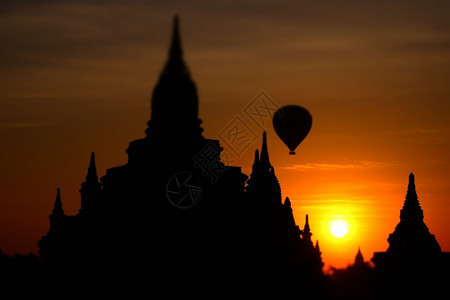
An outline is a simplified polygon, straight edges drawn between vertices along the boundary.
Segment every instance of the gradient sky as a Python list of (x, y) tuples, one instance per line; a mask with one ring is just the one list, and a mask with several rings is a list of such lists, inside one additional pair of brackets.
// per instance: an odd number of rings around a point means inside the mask
[[(198, 89), (205, 138), (219, 139), (219, 135), (237, 116), (251, 124), (243, 110), (263, 90), (278, 105), (296, 104), (306, 107), (313, 116), (313, 129), (292, 157), (271, 126), (267, 126), (269, 153), (282, 188), (283, 197), (290, 196), (297, 223), (303, 228), (305, 214), (309, 214), (314, 241), (318, 238), (326, 266), (344, 267), (353, 260), (359, 245), (367, 261), (375, 252), (387, 250), (387, 238), (397, 223), (406, 192), (408, 176), (411, 171), (416, 175), (417, 190), (427, 225), (445, 251), (450, 251), (450, 179), (449, 160), (450, 138), (450, 3), (446, 1), (248, 1), (2, 1), (0, 5), (0, 166), (0, 249), (7, 254), (37, 252), (36, 242), (49, 230), (48, 218), (59, 186), (66, 214), (77, 214), (80, 203), (79, 188), (86, 174), (91, 150), (95, 151), (99, 176), (104, 175), (106, 168), (126, 163), (125, 149), (130, 141), (143, 137), (150, 114), (150, 96), (167, 55), (173, 14), (179, 14), (185, 58)], [(262, 129), (253, 127), (259, 138), (238, 156), (221, 143), (232, 164), (242, 166), (244, 173), (250, 174), (254, 150), (260, 147)], [(326, 223), (337, 216), (350, 221), (350, 235), (339, 240), (330, 236)]]

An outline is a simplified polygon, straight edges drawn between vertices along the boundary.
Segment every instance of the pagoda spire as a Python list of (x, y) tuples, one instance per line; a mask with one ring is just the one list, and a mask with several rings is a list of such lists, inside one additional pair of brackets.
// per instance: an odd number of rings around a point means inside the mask
[(315, 249), (317, 253), (321, 253), (320, 250), (319, 242), (317, 239), (316, 242)]
[(311, 238), (312, 234), (310, 229), (308, 217), (308, 214), (306, 214), (306, 218), (304, 227), (303, 232), (303, 240), (311, 247), (313, 247), (313, 244)]
[(358, 247), (358, 251), (355, 257), (354, 264), (354, 266), (359, 266), (364, 265), (364, 259), (360, 249), (360, 247)]
[(293, 214), (293, 211), (291, 206), (291, 202), (289, 198), (287, 197), (286, 196), (284, 203), (283, 202), (284, 215), (286, 219), (286, 223), (289, 227), (289, 230), (292, 230), (293, 234), (298, 237), (299, 236), (300, 236), (302, 232), (296, 224)]
[(57, 193), (55, 202), (54, 203), (54, 207), (52, 211), (52, 216), (60, 216), (64, 215), (64, 210), (63, 210), (61, 198), (60, 193), (60, 189), (58, 186), (57, 191)]
[(96, 170), (95, 157), (95, 153), (93, 152), (91, 152), (90, 163), (89, 162), (88, 172), (86, 177), (86, 181), (93, 182), (98, 182), (97, 169)]
[(415, 177), (413, 173), (411, 172), (409, 176), (408, 191), (414, 191), (415, 193)]
[(403, 207), (401, 211), (400, 216), (401, 220), (408, 223), (411, 222), (423, 222), (423, 211), (420, 205), (417, 194), (415, 186), (415, 177), (413, 173), (410, 173), (409, 177), (408, 188)]
[(302, 230), (306, 233), (310, 233), (310, 229), (309, 222), (308, 214), (306, 214), (306, 219), (304, 227), (304, 230)]
[(169, 48), (168, 59), (162, 73), (163, 75), (169, 73), (178, 73), (189, 77), (189, 71), (185, 64), (183, 57), (183, 53), (181, 43), (180, 31), (179, 26), (179, 19), (178, 15), (175, 15), (173, 21), (173, 25), (171, 43)]
[(291, 207), (291, 202), (289, 198), (290, 197), (286, 197), (284, 202), (284, 206), (287, 207), (291, 208), (289, 207)]
[(80, 214), (84, 214), (91, 210), (95, 210), (99, 209), (98, 202), (100, 197), (101, 189), (101, 184), (98, 180), (96, 165), (95, 160), (95, 154), (96, 153), (92, 152), (90, 157), (90, 161), (85, 181), (81, 184), (81, 188), (79, 191), (81, 195), (81, 203)]
[(415, 184), (415, 177), (413, 173), (410, 173), (409, 178), (407, 194), (407, 199), (418, 203), (418, 199)]
[(181, 139), (188, 141), (202, 138), (201, 134), (203, 130), (200, 126), (202, 122), (198, 117), (198, 97), (196, 85), (191, 78), (190, 73), (183, 58), (183, 52), (181, 43), (180, 26), (179, 18), (175, 15), (173, 21), (173, 26), (171, 40), (168, 53), (168, 58), (163, 68), (158, 81), (153, 91), (151, 106), (151, 119), (147, 124), (149, 127), (146, 131), (147, 136), (151, 136), (155, 138), (161, 138), (167, 141), (174, 141), (178, 144)]
[(254, 162), (252, 166), (252, 171), (253, 171), (257, 170), (255, 169), (258, 168), (260, 162), (259, 157), (259, 152), (257, 148), (255, 151), (255, 153)]
[(394, 253), (400, 257), (400, 256), (413, 253), (438, 253), (442, 251), (434, 236), (430, 233), (428, 228), (424, 222), (424, 215), (417, 196), (415, 185), (415, 177), (413, 173), (410, 173), (409, 177), (408, 188), (403, 207), (400, 212), (400, 221), (397, 225), (393, 233), (390, 234), (388, 238), (389, 246), (387, 252)]
[(266, 170), (271, 168), (271, 166), (269, 158), (267, 143), (267, 139), (266, 132), (265, 130), (263, 133), (263, 138), (261, 150), (260, 159), (261, 164), (262, 168)]

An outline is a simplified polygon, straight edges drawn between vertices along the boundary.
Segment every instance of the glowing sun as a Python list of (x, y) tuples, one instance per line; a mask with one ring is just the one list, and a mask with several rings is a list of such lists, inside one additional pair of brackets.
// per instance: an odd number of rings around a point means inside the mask
[(337, 238), (341, 238), (345, 237), (348, 233), (349, 229), (349, 224), (347, 221), (340, 219), (335, 219), (337, 220), (333, 220), (328, 224), (330, 224), (329, 228), (330, 232), (333, 236)]

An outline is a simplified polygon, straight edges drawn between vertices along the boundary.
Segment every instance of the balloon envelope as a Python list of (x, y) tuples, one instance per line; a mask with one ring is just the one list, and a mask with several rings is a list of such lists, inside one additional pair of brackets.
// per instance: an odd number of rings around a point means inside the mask
[(312, 124), (312, 117), (310, 113), (304, 108), (300, 106), (292, 105), (281, 107), (274, 115), (273, 118), (273, 125), (274, 129), (280, 138), (286, 145), (290, 150), (289, 154), (293, 155), (295, 154), (295, 150), (298, 146), (305, 138), (308, 134), (311, 128)]

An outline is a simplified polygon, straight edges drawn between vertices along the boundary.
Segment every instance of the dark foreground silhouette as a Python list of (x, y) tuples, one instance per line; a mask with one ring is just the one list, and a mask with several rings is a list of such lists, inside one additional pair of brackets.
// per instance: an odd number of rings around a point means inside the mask
[[(197, 90), (183, 59), (177, 18), (175, 18), (169, 56), (153, 92), (151, 104), (151, 117), (144, 138), (130, 142), (127, 150), (128, 162), (124, 165), (111, 168), (98, 180), (94, 153), (92, 153), (85, 181), (80, 185), (81, 205), (78, 215), (64, 214), (62, 194), (58, 188), (53, 210), (50, 215), (50, 230), (39, 242), (39, 258), (33, 255), (11, 257), (0, 255), (3, 288), (1, 292), (18, 297), (72, 298), (85, 297), (112, 297), (173, 299), (205, 299), (240, 298), (253, 299), (366, 298), (385, 297), (389, 288), (395, 288), (393, 296), (402, 292), (391, 272), (416, 272), (415, 279), (424, 277), (424, 271), (420, 268), (414, 255), (403, 265), (396, 264), (410, 248), (418, 246), (412, 242), (425, 243), (417, 255), (443, 261), (443, 255), (435, 240), (421, 223), (413, 220), (423, 218), (415, 199), (407, 196), (401, 222), (389, 239), (391, 246), (385, 254), (376, 254), (373, 259), (376, 269), (364, 262), (361, 252), (357, 256), (354, 266), (334, 272), (331, 276), (325, 276), (318, 241), (314, 246), (307, 215), (303, 230), (294, 221), (289, 197), (282, 201), (280, 185), (270, 162), (266, 136), (264, 131), (261, 149), (255, 151), (255, 157), (250, 176), (243, 174), (240, 167), (225, 166), (221, 160), (221, 148), (218, 140), (204, 138), (198, 113)], [(432, 268), (437, 279), (448, 280)], [(413, 195), (411, 184), (407, 195)]]
[(87, 289), (96, 291), (101, 295), (105, 293), (128, 295), (162, 295), (173, 298), (216, 297), (289, 297), (295, 295), (300, 285), (305, 295), (320, 294), (323, 279), (321, 254), (318, 245), (314, 246), (308, 222), (300, 230), (294, 219), (289, 199), (282, 201), (279, 183), (270, 161), (265, 131), (260, 151), (255, 150), (255, 158), (250, 177), (242, 173), (240, 167), (225, 166), (220, 159), (222, 149), (218, 140), (204, 138), (198, 113), (197, 90), (183, 59), (177, 17), (175, 20), (169, 56), (153, 92), (151, 104), (151, 118), (144, 138), (130, 142), (127, 150), (128, 164), (108, 169), (99, 182), (96, 171), (95, 157), (92, 153), (86, 179), (81, 185), (81, 208), (77, 215), (69, 216), (64, 213), (60, 190), (50, 217), (50, 231), (39, 241), (40, 257), (56, 293), (83, 293)]

